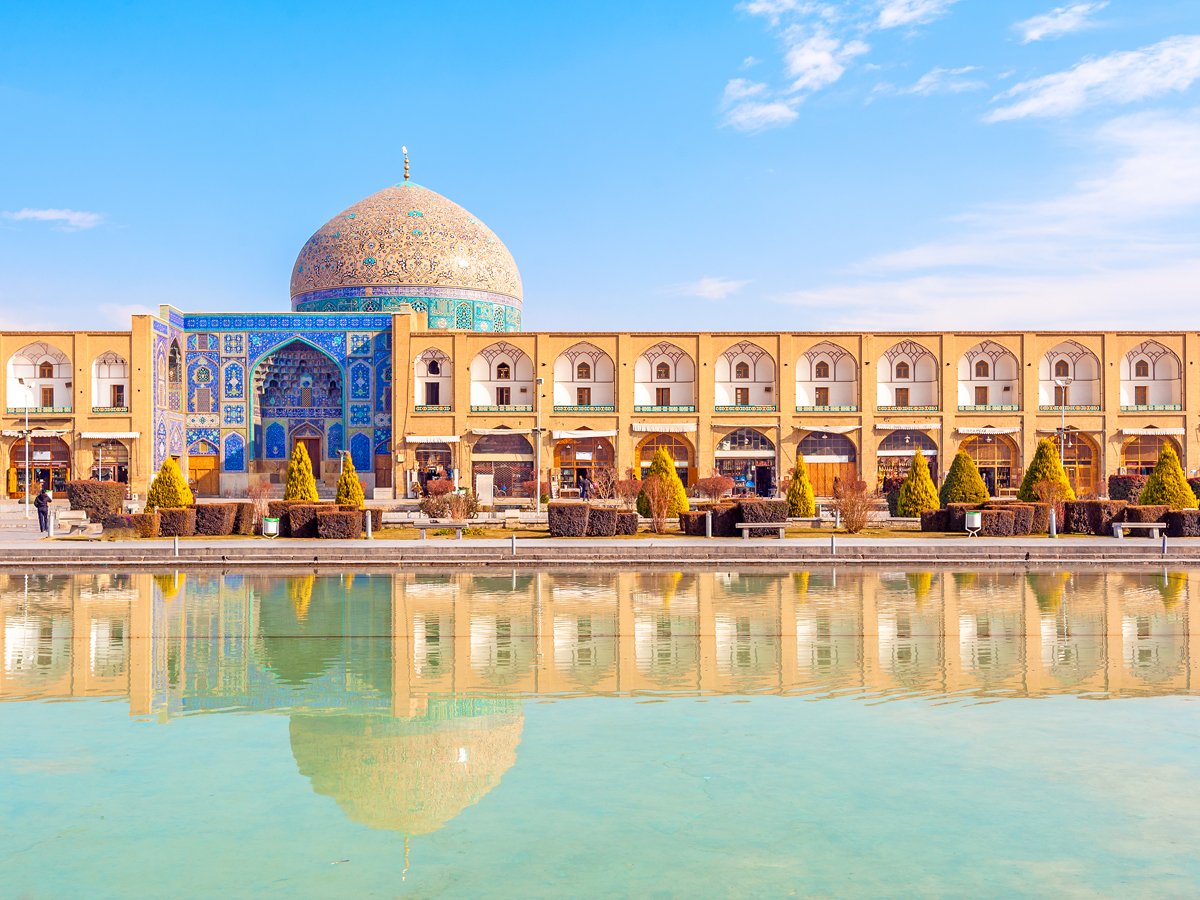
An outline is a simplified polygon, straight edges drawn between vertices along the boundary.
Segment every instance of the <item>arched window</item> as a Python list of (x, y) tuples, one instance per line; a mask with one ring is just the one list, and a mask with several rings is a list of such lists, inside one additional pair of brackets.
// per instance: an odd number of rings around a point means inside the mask
[(496, 368), (496, 380), (511, 380), (511, 368), (509, 364), (505, 362), (500, 362)]
[(592, 376), (591, 364), (585, 361), (580, 361), (576, 367), (576, 380), (590, 380)]
[(749, 365), (743, 361), (737, 363), (735, 367), (734, 376), (737, 379), (741, 379), (745, 380), (750, 378), (750, 370)]
[(1144, 379), (1150, 377), (1150, 371), (1148, 362), (1145, 360), (1139, 360), (1135, 365), (1135, 377)]
[(983, 379), (987, 379), (989, 376), (989, 366), (987, 361), (983, 360), (980, 360), (976, 362), (974, 369), (976, 378)]
[(666, 362), (659, 362), (656, 367), (655, 372), (655, 378), (658, 380), (669, 380), (671, 376), (670, 373), (670, 365)]
[(1054, 378), (1065, 378), (1070, 377), (1070, 366), (1068, 361), (1060, 359), (1054, 364)]
[(429, 375), (436, 376), (441, 374), (441, 366), (439, 360), (433, 359), (435, 360), (429, 360), (427, 364), (427, 371)]
[(38, 377), (42, 379), (49, 379), (54, 377), (54, 365), (50, 362), (46, 361), (39, 364), (38, 371)]
[(830, 379), (830, 367), (828, 362), (824, 361), (819, 361), (815, 367), (815, 378), (820, 379)]
[(895, 379), (899, 380), (910, 379), (911, 375), (910, 365), (906, 361), (901, 361), (896, 363), (894, 371), (895, 373)]

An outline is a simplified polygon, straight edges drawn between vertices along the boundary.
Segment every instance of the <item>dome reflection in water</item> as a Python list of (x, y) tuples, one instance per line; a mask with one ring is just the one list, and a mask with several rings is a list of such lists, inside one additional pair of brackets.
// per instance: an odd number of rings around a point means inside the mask
[(591, 696), (671, 697), (772, 694), (878, 702), (921, 698), (963, 703), (1070, 693), (1095, 698), (1192, 694), (1200, 660), (1200, 605), (1189, 602), (1200, 586), (1196, 572), (966, 572), (821, 569), (796, 573), (565, 573), (246, 576), (111, 574), (0, 577), (3, 673), (0, 700), (125, 697), (132, 714), (167, 721), (183, 716), (235, 711), (287, 715), (294, 765), (316, 794), (332, 798), (348, 821), (413, 837), (435, 832), (487, 797), (519, 762), (527, 702), (548, 699), (567, 704)]

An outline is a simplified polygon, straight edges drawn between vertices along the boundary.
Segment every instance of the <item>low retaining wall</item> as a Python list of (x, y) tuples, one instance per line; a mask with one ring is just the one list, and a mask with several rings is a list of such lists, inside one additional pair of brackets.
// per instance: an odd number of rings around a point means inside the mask
[(64, 568), (180, 568), (263, 569), (282, 566), (382, 570), (465, 566), (473, 568), (539, 568), (644, 567), (651, 568), (779, 566), (790, 568), (830, 563), (887, 566), (930, 566), (971, 569), (993, 566), (1200, 566), (1200, 539), (1169, 540), (1165, 552), (1160, 541), (1129, 539), (986, 541), (959, 539), (929, 541), (842, 538), (833, 540), (793, 539), (749, 542), (738, 539), (689, 539), (618, 541), (557, 539), (434, 541), (247, 541), (224, 543), (217, 541), (149, 541), (118, 543), (48, 542), (9, 544), (0, 555), (0, 569), (30, 571)]

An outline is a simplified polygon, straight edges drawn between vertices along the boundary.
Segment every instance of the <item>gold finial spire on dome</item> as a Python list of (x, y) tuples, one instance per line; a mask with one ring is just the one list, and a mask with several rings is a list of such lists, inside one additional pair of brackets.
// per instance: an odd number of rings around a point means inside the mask
[(406, 182), (410, 179), (408, 152), (406, 146), (402, 146), (402, 151), (404, 158), (404, 181)]

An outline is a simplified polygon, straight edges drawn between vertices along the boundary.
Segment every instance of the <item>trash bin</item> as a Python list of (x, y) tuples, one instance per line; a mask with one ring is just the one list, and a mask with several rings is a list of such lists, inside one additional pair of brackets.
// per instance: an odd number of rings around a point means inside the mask
[(280, 519), (277, 517), (264, 517), (262, 525), (262, 537), (273, 538), (279, 536), (279, 527)]
[(982, 513), (979, 511), (967, 511), (965, 514), (965, 529), (970, 536), (978, 536), (982, 526)]

